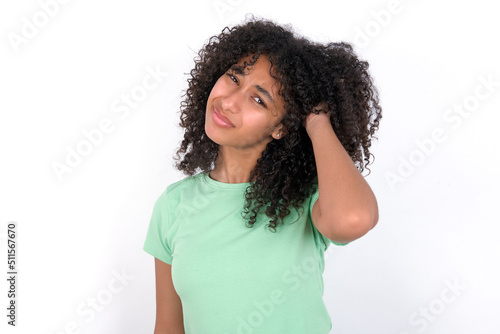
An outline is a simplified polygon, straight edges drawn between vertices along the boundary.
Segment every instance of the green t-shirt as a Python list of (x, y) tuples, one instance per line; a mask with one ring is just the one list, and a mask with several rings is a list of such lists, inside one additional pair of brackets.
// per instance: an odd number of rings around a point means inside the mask
[(293, 206), (289, 206), (290, 214), (285, 219), (285, 225), (279, 223), (274, 234), (266, 225), (270, 219), (263, 213), (252, 228), (247, 227), (241, 214), (244, 204), (244, 192), (251, 183), (224, 183), (214, 180), (205, 171), (169, 185), (156, 201), (143, 249), (151, 255), (172, 266), (172, 278), (175, 289), (181, 300), (186, 334), (275, 334), (280, 333), (295, 334), (328, 334), (332, 326), (330, 318), (323, 300), (323, 289), (324, 253), (332, 241), (321, 235), (312, 223), (311, 214), (312, 208), (319, 195), (318, 190), (305, 200), (299, 220), (295, 221), (299, 215)]

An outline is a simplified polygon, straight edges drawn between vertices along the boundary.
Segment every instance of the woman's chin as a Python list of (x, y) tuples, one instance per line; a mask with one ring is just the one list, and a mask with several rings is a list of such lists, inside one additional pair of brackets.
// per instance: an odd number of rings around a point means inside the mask
[(221, 145), (221, 138), (214, 132), (217, 132), (212, 130), (206, 123), (205, 126), (205, 133), (207, 137), (215, 143), (219, 145)]

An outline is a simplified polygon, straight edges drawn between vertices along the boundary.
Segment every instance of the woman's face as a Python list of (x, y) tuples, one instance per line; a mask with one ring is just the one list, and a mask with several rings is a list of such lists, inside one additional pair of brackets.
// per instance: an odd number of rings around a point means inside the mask
[[(241, 72), (231, 68), (221, 76), (213, 87), (207, 101), (205, 131), (208, 137), (221, 146), (228, 146), (243, 149), (257, 149), (263, 151), (268, 143), (274, 138), (279, 139), (283, 137), (285, 133), (280, 123), (284, 113), (284, 101), (278, 93), (279, 84), (269, 73), (271, 65), (266, 55), (261, 55), (255, 64), (246, 68)], [(238, 65), (242, 65), (246, 59), (250, 63), (250, 56), (239, 60)]]

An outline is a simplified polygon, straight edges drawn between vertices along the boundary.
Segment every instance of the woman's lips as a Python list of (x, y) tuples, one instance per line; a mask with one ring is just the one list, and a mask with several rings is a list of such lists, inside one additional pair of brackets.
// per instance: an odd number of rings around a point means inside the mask
[(221, 113), (220, 112), (217, 108), (214, 107), (214, 112), (212, 113), (212, 117), (215, 123), (216, 123), (221, 126), (230, 127), (234, 127), (234, 126), (228, 118)]

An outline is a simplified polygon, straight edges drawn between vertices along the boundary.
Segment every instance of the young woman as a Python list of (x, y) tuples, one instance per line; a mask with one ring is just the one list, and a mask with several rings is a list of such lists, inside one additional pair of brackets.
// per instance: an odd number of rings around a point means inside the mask
[(217, 36), (213, 36), (199, 53), (181, 108), (181, 127), (185, 129), (184, 138), (177, 153), (176, 164), (188, 177), (169, 185), (156, 201), (143, 250), (155, 257), (157, 310), (155, 333), (223, 334), (246, 333), (329, 334), (332, 324), (323, 300), (324, 252), (331, 244), (344, 245), (366, 234), (378, 222), (378, 206), (373, 192), (360, 173), (369, 162), (371, 139), (378, 127), (381, 114), (377, 91), (368, 72), (368, 63), (357, 59), (349, 43), (318, 44), (301, 37), (271, 21), (251, 19), (231, 29), (227, 27)]

